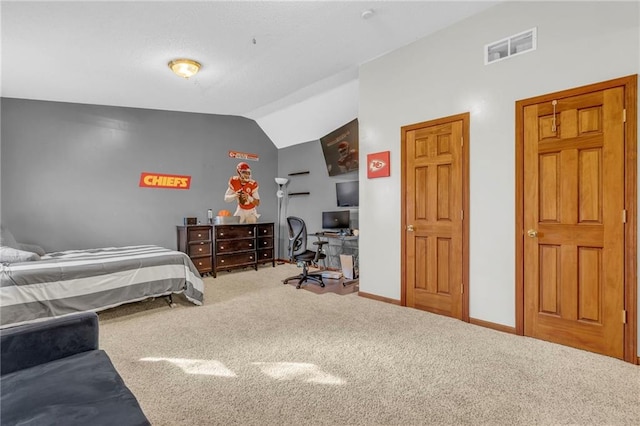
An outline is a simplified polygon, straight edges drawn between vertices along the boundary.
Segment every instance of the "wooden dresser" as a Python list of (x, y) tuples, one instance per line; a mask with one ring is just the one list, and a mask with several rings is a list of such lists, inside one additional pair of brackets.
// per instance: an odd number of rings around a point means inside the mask
[(187, 225), (187, 226), (177, 226), (178, 236), (178, 250), (184, 252), (189, 256), (201, 275), (209, 274), (213, 271), (212, 254), (212, 225)]
[(270, 262), (275, 268), (274, 247), (274, 223), (258, 223), (256, 224), (241, 224), (213, 225), (213, 274), (215, 278), (218, 271), (250, 266), (257, 270), (259, 264)]

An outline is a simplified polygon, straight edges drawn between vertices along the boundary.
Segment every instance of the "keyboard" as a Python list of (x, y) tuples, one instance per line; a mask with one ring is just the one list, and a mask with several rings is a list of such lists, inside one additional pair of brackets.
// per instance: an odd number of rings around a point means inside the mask
[(342, 235), (338, 232), (321, 232), (317, 234), (321, 236), (334, 237), (339, 237)]

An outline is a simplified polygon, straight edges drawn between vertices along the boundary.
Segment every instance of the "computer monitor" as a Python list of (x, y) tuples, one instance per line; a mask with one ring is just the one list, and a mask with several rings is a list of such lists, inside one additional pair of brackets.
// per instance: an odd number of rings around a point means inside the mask
[(355, 207), (359, 206), (359, 181), (348, 181), (346, 182), (337, 182), (336, 185), (337, 207)]
[(328, 230), (335, 230), (350, 229), (350, 213), (347, 209), (343, 211), (322, 212), (322, 228)]

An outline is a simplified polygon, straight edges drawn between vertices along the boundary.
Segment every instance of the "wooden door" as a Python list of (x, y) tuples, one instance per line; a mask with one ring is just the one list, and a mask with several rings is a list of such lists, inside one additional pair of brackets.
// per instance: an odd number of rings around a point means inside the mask
[(523, 173), (524, 177), (524, 334), (533, 337), (620, 358), (624, 352), (624, 338), (625, 180), (624, 91), (622, 86), (527, 105), (523, 111), (524, 141)]
[(464, 147), (465, 131), (468, 135), (468, 113), (439, 120), (403, 127), (402, 131), (403, 147), (403, 211), (405, 231), (403, 241), (403, 304), (436, 313), (468, 320), (466, 300), (463, 296), (467, 269), (464, 217), (464, 211), (468, 196), (465, 181), (467, 159)]

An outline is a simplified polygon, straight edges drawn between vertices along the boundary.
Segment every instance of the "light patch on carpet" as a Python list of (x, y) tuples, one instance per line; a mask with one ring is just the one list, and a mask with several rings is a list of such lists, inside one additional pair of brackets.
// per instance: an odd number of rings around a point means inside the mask
[(342, 385), (346, 383), (343, 379), (322, 371), (317, 365), (308, 363), (276, 362), (254, 362), (253, 364), (259, 367), (263, 373), (277, 380), (288, 381), (297, 381), (333, 385)]
[(144, 358), (141, 358), (140, 361), (151, 362), (160, 362), (165, 361), (177, 366), (183, 370), (186, 374), (209, 375), (221, 377), (236, 377), (236, 374), (219, 361), (215, 360), (185, 359), (179, 358), (148, 357)]

